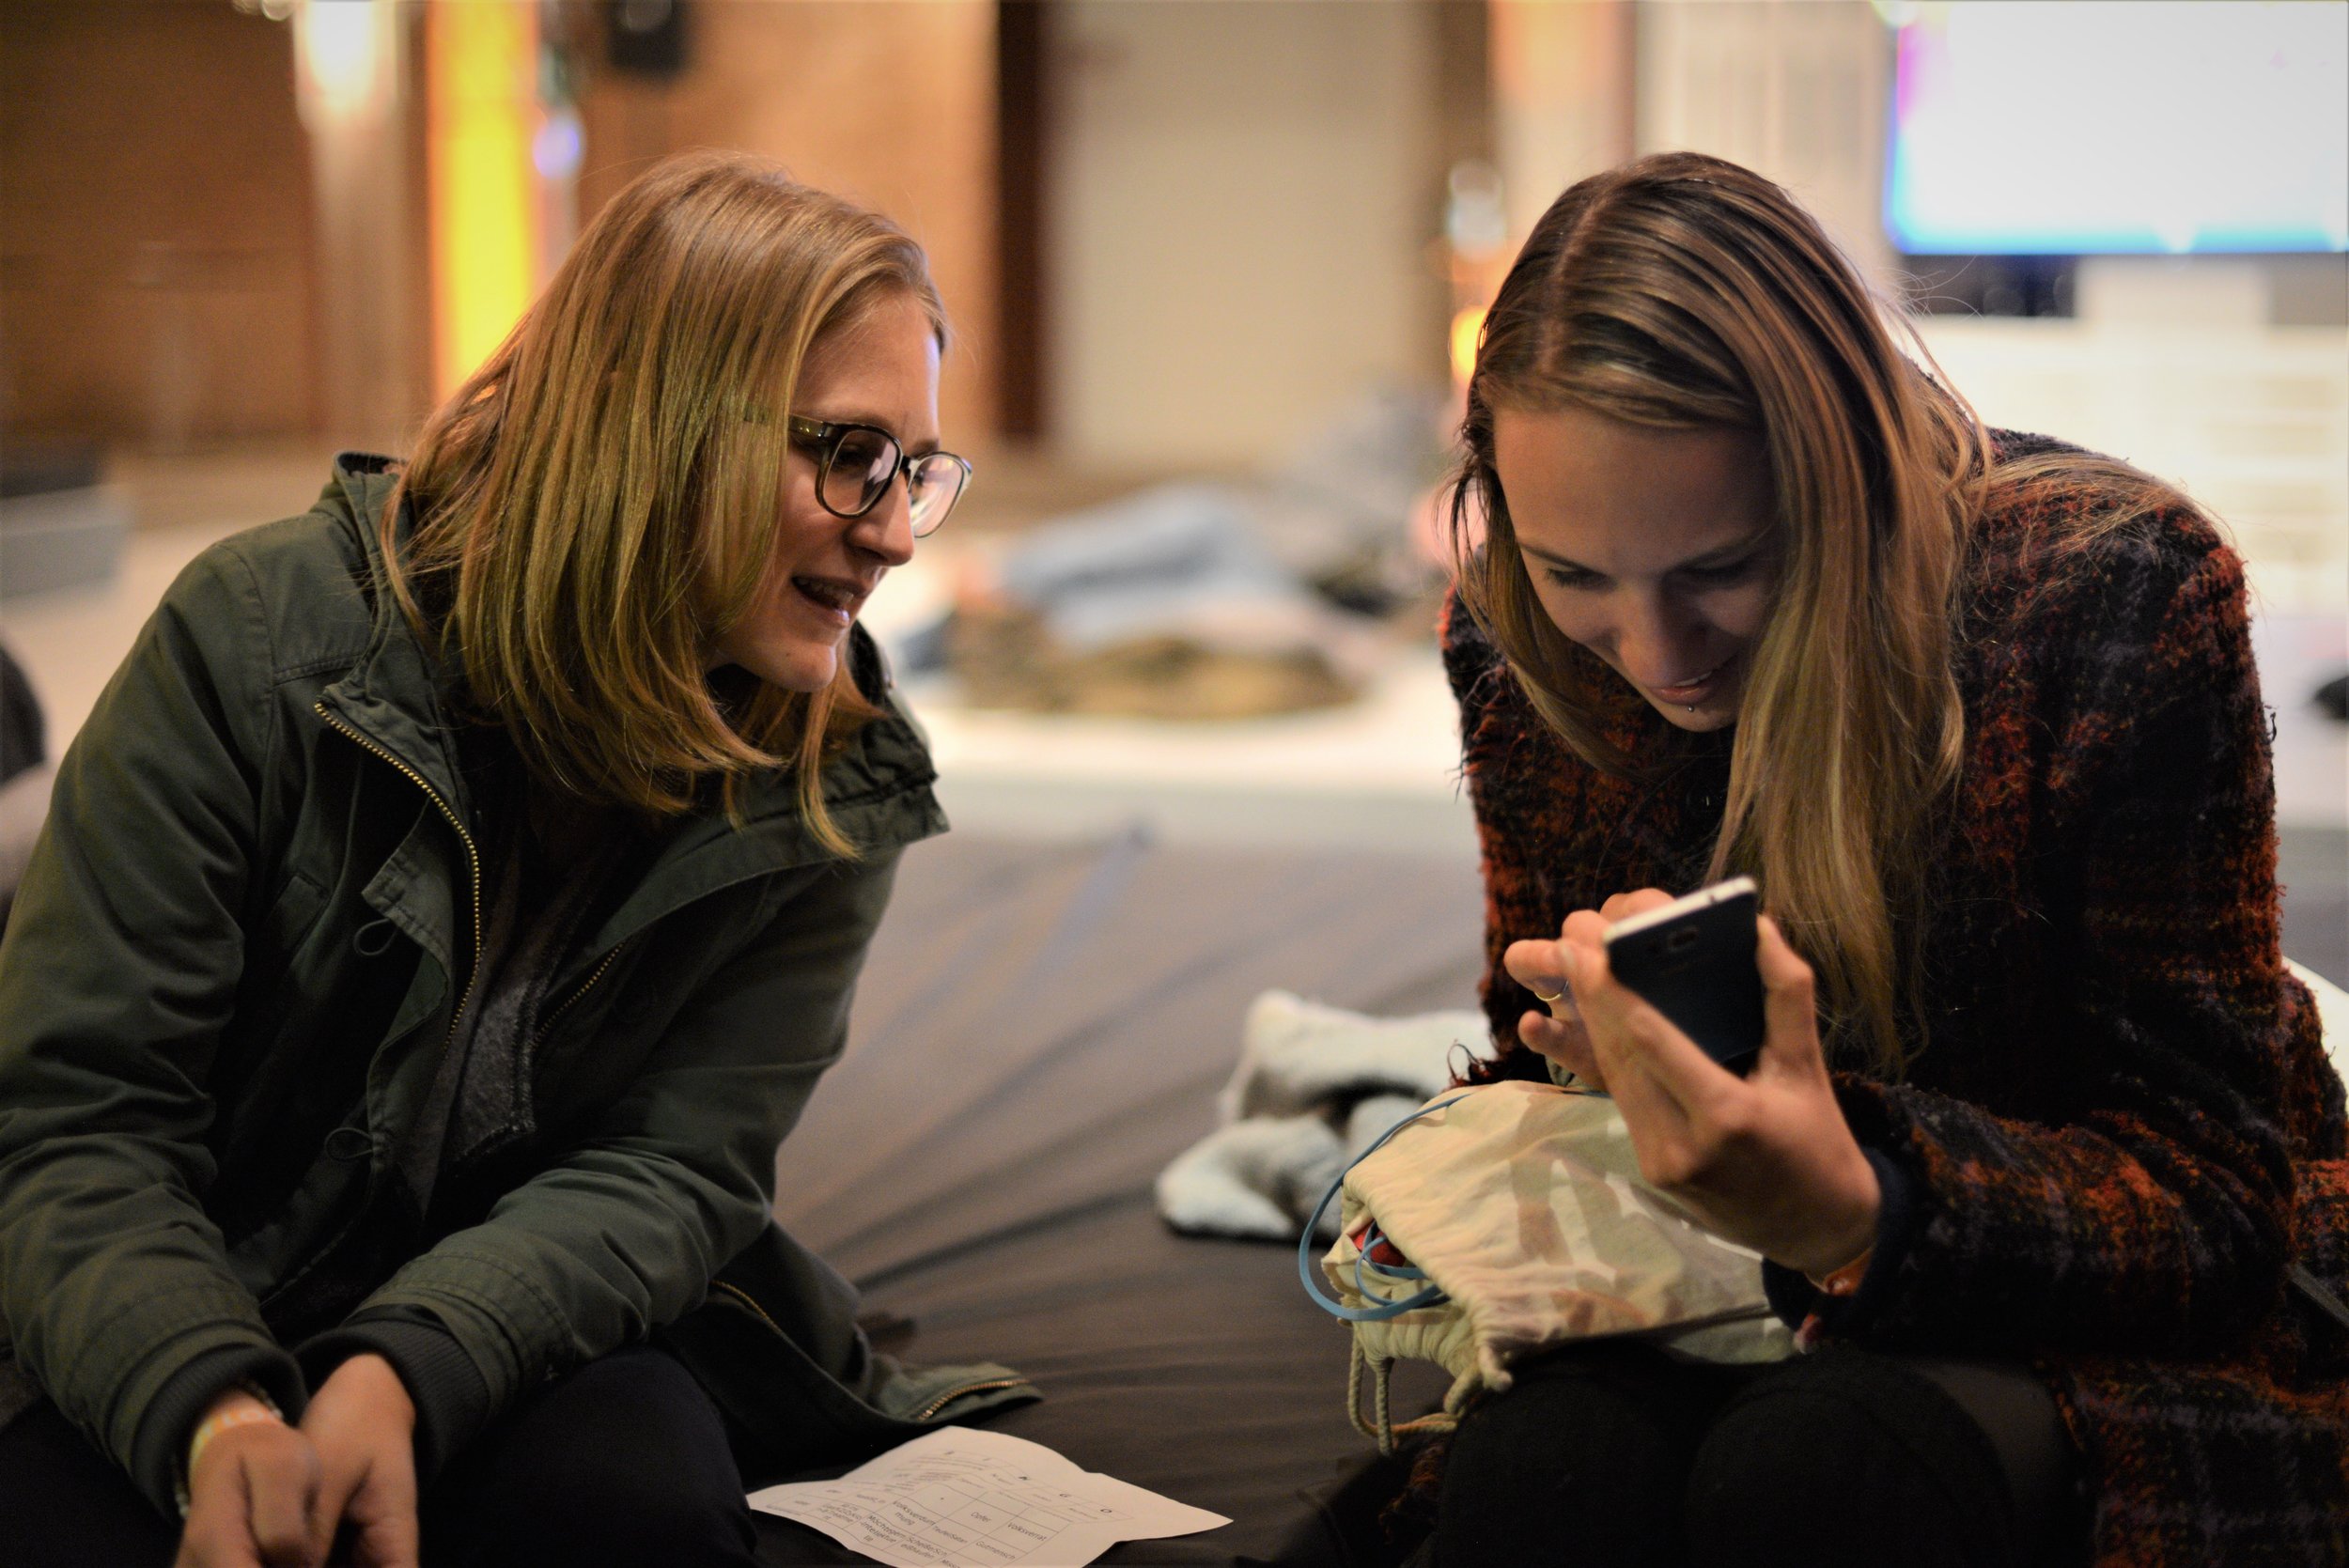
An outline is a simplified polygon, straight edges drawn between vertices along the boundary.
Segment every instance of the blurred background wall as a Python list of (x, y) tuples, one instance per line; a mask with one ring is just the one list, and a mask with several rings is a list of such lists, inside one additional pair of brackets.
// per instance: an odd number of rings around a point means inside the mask
[(320, 416), (316, 362), (318, 283), (307, 139), (295, 107), (292, 30), (220, 3), (11, 4), (0, 7), (0, 440), (74, 437), (161, 448), (316, 429)]
[(1443, 28), (1461, 8), (1420, 5), (1344, 6), (1292, 0), (1193, 7), (1076, 0), (1055, 9), (1045, 48), (1057, 92), (1043, 234), (1056, 286), (1048, 316), (1048, 436), (1085, 459), (1152, 464), (1270, 460), (1365, 384), (1439, 380), (1443, 374), (1443, 274), (1425, 261), (1440, 216), (1446, 170)]
[[(961, 348), (946, 365), (941, 416), (949, 429), (985, 434), (995, 429), (1001, 367), (993, 318), (998, 308), (996, 5), (981, 0), (876, 5), (864, 0), (670, 6), (640, 0), (578, 18), (583, 146), (577, 202), (583, 219), (637, 173), (669, 152), (695, 147), (733, 147), (774, 157), (803, 180), (848, 194), (896, 217), (928, 248), (938, 284), (956, 315)], [(676, 30), (675, 54), (629, 47), (627, 33), (637, 21)]]
[[(743, 147), (894, 213), (927, 244), (963, 337), (947, 373), (947, 422), (967, 443), (1038, 446), (1080, 463), (1165, 469), (1267, 461), (1367, 383), (1439, 381), (1462, 279), (1447, 181), (1465, 162), (1490, 166), (1503, 215), (1501, 256), (1563, 185), (1640, 150), (1697, 146), (1754, 164), (1794, 187), (1888, 286), (1968, 270), (1900, 257), (1882, 220), (1896, 28), (1937, 8), (1850, 0), (6, 0), (0, 32), (0, 437), (160, 450), (259, 436), (396, 442), (458, 373), (447, 334), (467, 287), (510, 311), (614, 190), (665, 153), (694, 146)], [(2349, 273), (2335, 254), (2069, 262), (2060, 308), (2015, 312), (1999, 295), (2002, 261), (1973, 268), (1959, 302), (1993, 314), (2077, 315), (2079, 276), (2167, 275), (2155, 311), (2262, 324), (2342, 325)], [(476, 200), (525, 203), (519, 283), (495, 283), (514, 254), (454, 233), (447, 192), (470, 179)]]

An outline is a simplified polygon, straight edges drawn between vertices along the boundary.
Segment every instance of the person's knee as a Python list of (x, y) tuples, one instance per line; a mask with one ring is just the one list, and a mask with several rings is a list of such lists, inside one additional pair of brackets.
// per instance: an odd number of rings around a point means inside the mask
[(597, 1479), (595, 1489), (578, 1488), (562, 1513), (543, 1519), (537, 1532), (546, 1563), (563, 1563), (568, 1568), (638, 1568), (646, 1563), (692, 1565), (738, 1563), (753, 1549), (755, 1536), (740, 1496), (714, 1494), (708, 1488), (652, 1487), (607, 1475)]
[(643, 1564), (741, 1564), (753, 1560), (755, 1534), (722, 1422), (685, 1370), (662, 1355), (641, 1348), (618, 1353), (539, 1391), (452, 1466), (454, 1483), (427, 1499), (426, 1558), (433, 1566), (560, 1564), (564, 1568), (630, 1568)]
[(1662, 1360), (1595, 1354), (1558, 1360), (1523, 1377), (1510, 1392), (1479, 1405), (1454, 1435), (1438, 1509), (1438, 1559), (1449, 1565), (1504, 1564), (1517, 1568), (1543, 1561), (1659, 1564), (1677, 1560), (1676, 1514), (1691, 1436), (1684, 1379)]
[(1705, 1436), (1689, 1472), (1684, 1516), (1692, 1561), (1702, 1567), (1763, 1568), (1781, 1563), (1814, 1568), (1899, 1562), (1908, 1568), (2003, 1568), (2013, 1560), (2004, 1483), (1984, 1442), (1941, 1394), (1896, 1370), (1879, 1366), (1828, 1368), (1825, 1375), (1796, 1375), (1768, 1380), (1730, 1404)]
[(644, 1564), (732, 1564), (747, 1560), (755, 1540), (743, 1499), (730, 1489), (694, 1483), (660, 1467), (652, 1473), (621, 1462), (585, 1465), (564, 1474), (538, 1470), (451, 1523), (459, 1538), (435, 1542), (428, 1520), (427, 1561), (436, 1564), (556, 1565), (566, 1568), (640, 1568)]
[(1626, 1474), (1675, 1471), (1685, 1461), (1686, 1421), (1676, 1419), (1672, 1377), (1641, 1360), (1594, 1354), (1556, 1358), (1521, 1375), (1508, 1392), (1485, 1399), (1470, 1411), (1454, 1436), (1450, 1471), (1487, 1491), (1570, 1493), (1582, 1485)]

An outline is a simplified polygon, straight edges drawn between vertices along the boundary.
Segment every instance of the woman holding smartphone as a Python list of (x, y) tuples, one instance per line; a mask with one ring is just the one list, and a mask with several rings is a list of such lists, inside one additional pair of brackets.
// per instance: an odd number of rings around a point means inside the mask
[[(2326, 1312), (2349, 1276), (2349, 1185), (2341, 1082), (2323, 1056), (2310, 998), (2281, 966), (2266, 722), (2249, 651), (2241, 564), (2190, 502), (2136, 470), (2045, 439), (1990, 431), (1903, 352), (1857, 272), (1783, 190), (1731, 163), (1680, 153), (1643, 160), (1570, 188), (1536, 226), (1490, 310), (1470, 391), (1457, 507), (1463, 571), (1445, 638), (1485, 854), (1496, 1076), (1573, 1075), (1616, 1097), (1648, 1175), (1724, 1236), (1762, 1252), (1771, 1297), (1811, 1352), (1765, 1371), (1684, 1364), (1639, 1345), (1592, 1345), (1526, 1365), (1417, 1469), (1438, 1563), (2341, 1563), (2349, 1512), (2349, 1328)], [(1760, 884), (1766, 1039), (1749, 1074), (1729, 1073), (1610, 975), (1602, 939), (1610, 923), (1740, 873)]]
[(857, 609), (954, 506), (968, 466), (938, 448), (937, 380), (944, 320), (919, 247), (888, 222), (743, 158), (701, 154), (662, 164), (609, 203), (506, 343), (427, 424), (407, 464), (346, 456), (312, 511), (209, 550), (172, 586), (59, 768), (53, 809), (0, 949), (0, 1561), (252, 1568), (258, 1563), (750, 1564), (754, 1540), (740, 1471), (845, 1462), (1021, 1387), (1005, 1375), (913, 1377), (866, 1351), (847, 1285), (771, 1226), (772, 1153), (843, 1044), (850, 992), (903, 846), (941, 829), (921, 738), (894, 706)]

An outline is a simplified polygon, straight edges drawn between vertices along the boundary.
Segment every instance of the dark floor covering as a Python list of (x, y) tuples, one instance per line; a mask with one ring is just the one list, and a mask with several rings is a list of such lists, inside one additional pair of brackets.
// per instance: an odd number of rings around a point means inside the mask
[[(1292, 1248), (1176, 1237), (1155, 1218), (1150, 1184), (1161, 1166), (1213, 1126), (1213, 1094), (1236, 1063), (1245, 1005), (1272, 986), (1380, 1015), (1473, 1005), (1482, 902), (1472, 865), (1379, 855), (1168, 849), (1136, 835), (1091, 846), (1022, 846), (953, 836), (910, 850), (859, 993), (852, 1044), (778, 1157), (779, 1217), (864, 1289), (867, 1307), (914, 1320), (899, 1354), (919, 1361), (1001, 1359), (1034, 1376), (1048, 1397), (992, 1423), (1097, 1469), (1235, 1520), (1205, 1535), (1121, 1545), (1102, 1560), (1117, 1564), (1332, 1560), (1307, 1493), (1364, 1462), (1370, 1449), (1345, 1419), (1347, 1332), (1303, 1298)], [(863, 1561), (810, 1529), (762, 1517), (762, 1557), (777, 1563)], [(1440, 1374), (1417, 1367), (1398, 1381), (1399, 1408), (1425, 1408), (1441, 1393)]]
[[(1303, 1299), (1291, 1248), (1175, 1237), (1155, 1218), (1150, 1185), (1159, 1169), (1213, 1126), (1213, 1096), (1237, 1062), (1242, 1011), (1258, 991), (1275, 986), (1377, 1015), (1473, 1005), (1483, 911), (1474, 866), (1457, 861), (1321, 850), (1284, 852), (1159, 846), (1139, 831), (1106, 843), (1042, 846), (952, 835), (910, 849), (860, 990), (850, 1048), (778, 1157), (778, 1214), (860, 1284), (872, 1310), (913, 1321), (896, 1353), (918, 1361), (1002, 1360), (1034, 1376), (1048, 1397), (994, 1422), (1091, 1467), (1234, 1518), (1212, 1533), (1118, 1546), (1107, 1563), (1329, 1562), (1345, 1560), (1309, 1497), (1365, 1464), (1370, 1451), (1345, 1419), (1346, 1331)], [(2340, 887), (2325, 871), (2335, 845), (2288, 844), (2285, 948), (2314, 970), (2349, 984), (2349, 925)], [(775, 1565), (863, 1561), (813, 1530), (762, 1516), (761, 1557)], [(1398, 1416), (1432, 1405), (1442, 1385), (1431, 1368), (1398, 1371)]]

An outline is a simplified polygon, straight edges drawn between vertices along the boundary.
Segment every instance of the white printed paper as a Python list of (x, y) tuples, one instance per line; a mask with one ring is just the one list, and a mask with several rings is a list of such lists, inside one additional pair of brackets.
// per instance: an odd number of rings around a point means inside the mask
[(1080, 1467), (1042, 1445), (982, 1429), (944, 1428), (900, 1445), (835, 1481), (780, 1484), (749, 1495), (750, 1507), (809, 1526), (892, 1568), (982, 1568), (1016, 1564), (1045, 1568), (1080, 1568), (1123, 1540), (1163, 1538), (1213, 1529), (1231, 1521)]

